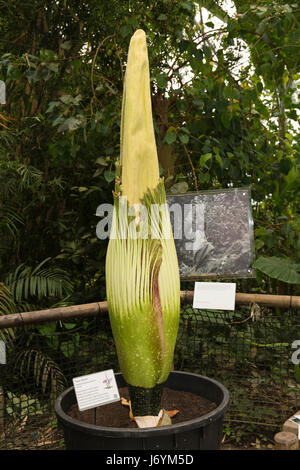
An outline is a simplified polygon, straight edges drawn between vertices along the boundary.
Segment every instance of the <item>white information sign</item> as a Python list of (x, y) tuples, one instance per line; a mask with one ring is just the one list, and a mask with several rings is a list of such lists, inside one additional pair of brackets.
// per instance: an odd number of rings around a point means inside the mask
[(211, 282), (195, 282), (194, 294), (193, 303), (193, 308), (200, 309), (225, 310), (235, 310), (235, 301), (236, 285), (235, 283)]
[(120, 397), (114, 374), (113, 369), (99, 372), (79, 377), (73, 378), (73, 383), (78, 406), (79, 410), (82, 411), (110, 403), (120, 400)]
[(0, 340), (0, 364), (6, 364), (6, 346), (4, 342), (5, 341)]
[(289, 420), (298, 425), (298, 440), (300, 440), (300, 415), (295, 415)]

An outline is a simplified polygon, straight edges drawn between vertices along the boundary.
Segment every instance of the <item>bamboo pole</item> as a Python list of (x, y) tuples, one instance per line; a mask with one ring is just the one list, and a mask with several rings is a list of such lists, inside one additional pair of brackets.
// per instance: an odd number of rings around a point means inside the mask
[[(300, 308), (300, 296), (276, 295), (263, 294), (241, 293), (236, 293), (235, 298), (235, 303), (238, 305), (249, 305), (255, 303), (271, 307), (288, 308)], [(193, 302), (194, 291), (181, 291), (181, 300), (182, 304), (192, 304)]]
[(271, 307), (288, 308), (300, 308), (300, 296), (276, 295), (262, 294), (258, 294), (236, 293), (236, 304), (246, 304), (255, 303)]
[(68, 319), (78, 317), (87, 317), (96, 315), (107, 312), (107, 301), (99, 302), (79, 305), (35, 311), (18, 313), (0, 316), (0, 329), (18, 327), (16, 326), (35, 324)]
[[(68, 319), (78, 317), (88, 317), (97, 315), (107, 313), (108, 309), (106, 301), (92, 303), (58, 308), (27, 312), (23, 312), (0, 316), (0, 329), (17, 327), (23, 325), (35, 324)], [(235, 301), (237, 305), (248, 305), (255, 303), (271, 307), (288, 308), (300, 308), (300, 296), (291, 296), (241, 293), (236, 293)], [(181, 305), (192, 304), (194, 293), (193, 291), (181, 291)]]

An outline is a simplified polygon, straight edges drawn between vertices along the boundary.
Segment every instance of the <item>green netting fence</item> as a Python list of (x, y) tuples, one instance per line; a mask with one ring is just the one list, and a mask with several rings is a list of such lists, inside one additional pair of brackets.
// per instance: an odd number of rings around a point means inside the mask
[[(190, 304), (182, 306), (179, 332), (174, 361), (174, 369), (198, 373), (220, 380), (228, 389), (231, 397), (230, 406), (224, 421), (224, 433), (238, 440), (251, 435), (269, 436), (281, 429), (282, 423), (300, 408), (300, 380), (299, 365), (292, 363), (293, 341), (300, 340), (300, 310), (295, 308), (272, 308), (255, 304), (240, 306), (233, 312), (229, 311), (195, 310)], [(34, 325), (20, 324), (14, 328), (0, 329), (0, 339), (6, 343), (6, 364), (0, 365), (0, 449), (64, 449), (63, 437), (57, 426), (54, 410), (54, 400), (60, 392), (71, 385), (74, 377), (112, 368), (115, 372), (119, 371), (108, 315), (104, 313), (86, 318), (72, 318)]]

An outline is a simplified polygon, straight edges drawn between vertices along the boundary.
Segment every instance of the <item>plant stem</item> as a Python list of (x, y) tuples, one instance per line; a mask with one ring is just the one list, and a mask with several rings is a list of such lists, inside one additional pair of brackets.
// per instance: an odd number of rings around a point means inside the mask
[(134, 417), (141, 416), (157, 416), (161, 408), (161, 401), (164, 383), (156, 385), (152, 388), (136, 387), (137, 386), (128, 385), (129, 393), (131, 402), (131, 406), (132, 412)]

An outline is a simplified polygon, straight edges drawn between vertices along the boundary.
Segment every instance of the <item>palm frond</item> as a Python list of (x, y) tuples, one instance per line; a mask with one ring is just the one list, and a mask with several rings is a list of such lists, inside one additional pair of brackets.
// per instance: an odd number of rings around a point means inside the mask
[(67, 384), (67, 381), (63, 373), (54, 360), (42, 352), (36, 349), (30, 349), (21, 351), (15, 358), (15, 369), (17, 369), (22, 376), (28, 377), (33, 376), (34, 378), (36, 387), (39, 388), (43, 395), (48, 395), (52, 404), (59, 393), (63, 391)]
[(25, 189), (38, 190), (43, 182), (43, 172), (36, 168), (32, 166), (23, 164), (19, 164), (16, 169), (20, 177), (20, 189)]
[(24, 220), (20, 213), (19, 214), (18, 209), (12, 206), (5, 204), (5, 206), (1, 207), (0, 210), (0, 230), (5, 230), (10, 233), (13, 238), (17, 240), (18, 233), (19, 231), (18, 224), (24, 224)]
[[(0, 283), (0, 315), (6, 315), (14, 313), (17, 311), (17, 308), (12, 295), (9, 289), (2, 283)], [(0, 339), (4, 341), (6, 343), (13, 340), (15, 336), (14, 331), (12, 328), (8, 328), (10, 329), (6, 329), (0, 330)]]
[(0, 282), (0, 315), (5, 315), (13, 313), (16, 311), (16, 306), (11, 293), (8, 287), (4, 284)]
[(33, 297), (38, 300), (49, 297), (62, 299), (63, 297), (71, 294), (73, 289), (72, 283), (66, 272), (58, 268), (52, 267), (47, 268), (44, 266), (52, 258), (46, 258), (35, 268), (29, 267), (22, 264), (19, 265), (14, 272), (10, 273), (5, 279), (5, 283), (11, 291), (16, 303), (19, 303)]

